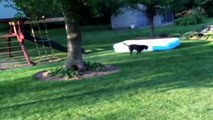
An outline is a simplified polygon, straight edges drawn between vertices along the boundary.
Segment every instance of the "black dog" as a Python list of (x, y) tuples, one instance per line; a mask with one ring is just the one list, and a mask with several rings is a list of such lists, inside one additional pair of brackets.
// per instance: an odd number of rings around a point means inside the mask
[(130, 55), (132, 55), (133, 50), (136, 50), (138, 52), (136, 53), (138, 56), (139, 52), (141, 55), (141, 50), (142, 52), (145, 48), (147, 51), (148, 47), (147, 45), (138, 45), (134, 44), (128, 45), (124, 43), (123, 44), (127, 46), (128, 46), (128, 47), (130, 51)]

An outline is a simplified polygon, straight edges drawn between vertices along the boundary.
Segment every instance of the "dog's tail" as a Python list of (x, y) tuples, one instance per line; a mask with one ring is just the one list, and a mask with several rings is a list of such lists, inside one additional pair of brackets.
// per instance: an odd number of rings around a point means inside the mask
[(127, 45), (127, 44), (123, 42), (124, 45), (128, 46), (130, 45)]

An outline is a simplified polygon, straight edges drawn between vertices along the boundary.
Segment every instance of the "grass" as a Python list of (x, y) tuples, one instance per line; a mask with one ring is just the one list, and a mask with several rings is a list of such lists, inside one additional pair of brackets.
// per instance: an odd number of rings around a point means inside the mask
[[(31, 67), (26, 67), (10, 70), (0, 72), (0, 120), (50, 120), (64, 120), (68, 119), (77, 120), (115, 120), (119, 119), (126, 120), (163, 120), (167, 119), (176, 120), (209, 120), (213, 118), (213, 94), (212, 96), (213, 88), (213, 57), (211, 53), (213, 53), (213, 44), (209, 41), (195, 40), (183, 40), (180, 47), (172, 51), (154, 52), (146, 52), (141, 55), (118, 54), (113, 52), (112, 47), (113, 43), (136, 37), (145, 37), (149, 34), (145, 29), (139, 30), (122, 30), (116, 31), (103, 30), (83, 31), (83, 45), (90, 53), (84, 56), (84, 60), (95, 61), (116, 66), (120, 68), (120, 72), (111, 75), (88, 79), (80, 81), (38, 81), (33, 78), (33, 74), (39, 71), (63, 65), (63, 61), (53, 64), (40, 65)], [(189, 30), (198, 29), (204, 25), (195, 25), (197, 26), (181, 27), (174, 26), (166, 27), (161, 27), (156, 30), (158, 34), (165, 31), (183, 33)], [(64, 34), (62, 30), (54, 30), (50, 31), (51, 37), (56, 37), (61, 41), (66, 38), (60, 34)], [(208, 24), (212, 24), (210, 21)], [(62, 43), (65, 44), (64, 40)]]

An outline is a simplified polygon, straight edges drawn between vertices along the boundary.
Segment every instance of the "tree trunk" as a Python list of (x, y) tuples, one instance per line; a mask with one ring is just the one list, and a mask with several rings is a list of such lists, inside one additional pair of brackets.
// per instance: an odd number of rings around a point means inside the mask
[(150, 27), (150, 37), (153, 38), (155, 37), (154, 24), (154, 16), (148, 16), (149, 23)]
[(149, 5), (148, 7), (147, 5), (146, 14), (146, 15), (148, 19), (150, 27), (150, 35), (153, 39), (155, 37), (154, 24), (154, 17), (156, 14), (156, 9), (154, 5)]
[(81, 71), (84, 70), (85, 70), (85, 68), (82, 57), (81, 46), (81, 35), (79, 26), (78, 22), (74, 22), (70, 21), (67, 19), (66, 20), (66, 15), (65, 18), (65, 25), (67, 36), (67, 50), (68, 56), (66, 61), (64, 65), (65, 69), (69, 70), (73, 68), (76, 68)]
[(79, 21), (78, 17), (78, 13), (79, 9), (77, 6), (78, 0), (60, 0), (61, 6), (61, 10), (64, 16), (65, 20), (65, 25), (67, 36), (67, 55), (68, 53), (67, 59), (64, 65), (64, 68), (67, 70), (71, 70), (72, 68), (76, 69), (80, 71), (85, 70), (85, 68), (82, 57), (81, 46), (81, 34), (78, 21)]

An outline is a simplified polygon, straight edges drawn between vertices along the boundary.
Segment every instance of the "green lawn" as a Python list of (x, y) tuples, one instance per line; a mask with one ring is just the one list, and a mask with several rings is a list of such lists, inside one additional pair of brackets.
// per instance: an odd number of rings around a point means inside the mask
[[(12, 70), (0, 71), (0, 120), (90, 120), (118, 120), (165, 120), (169, 119), (174, 120), (211, 120), (213, 117), (213, 73), (213, 45), (211, 42), (202, 40), (182, 40), (181, 46), (174, 50), (159, 52), (145, 52), (140, 55), (134, 55), (130, 56), (129, 53), (119, 54), (113, 52), (112, 45), (113, 43), (136, 37), (145, 37), (149, 35), (147, 29), (135, 30), (123, 30), (113, 31), (104, 29), (90, 30), (87, 28), (83, 28), (83, 47), (90, 53), (84, 56), (85, 60), (95, 61), (116, 66), (120, 69), (120, 72), (110, 75), (78, 81), (38, 81), (32, 77), (34, 73), (47, 69), (63, 65), (63, 61), (53, 64), (40, 65), (31, 67), (25, 67)], [(178, 27), (176, 26), (163, 27), (157, 28), (157, 35), (164, 32), (171, 33), (182, 33), (201, 28), (204, 24)], [(63, 30), (50, 30), (51, 36), (65, 45), (65, 38)], [(213, 24), (209, 19), (207, 24)], [(64, 53), (59, 55), (65, 56)]]

